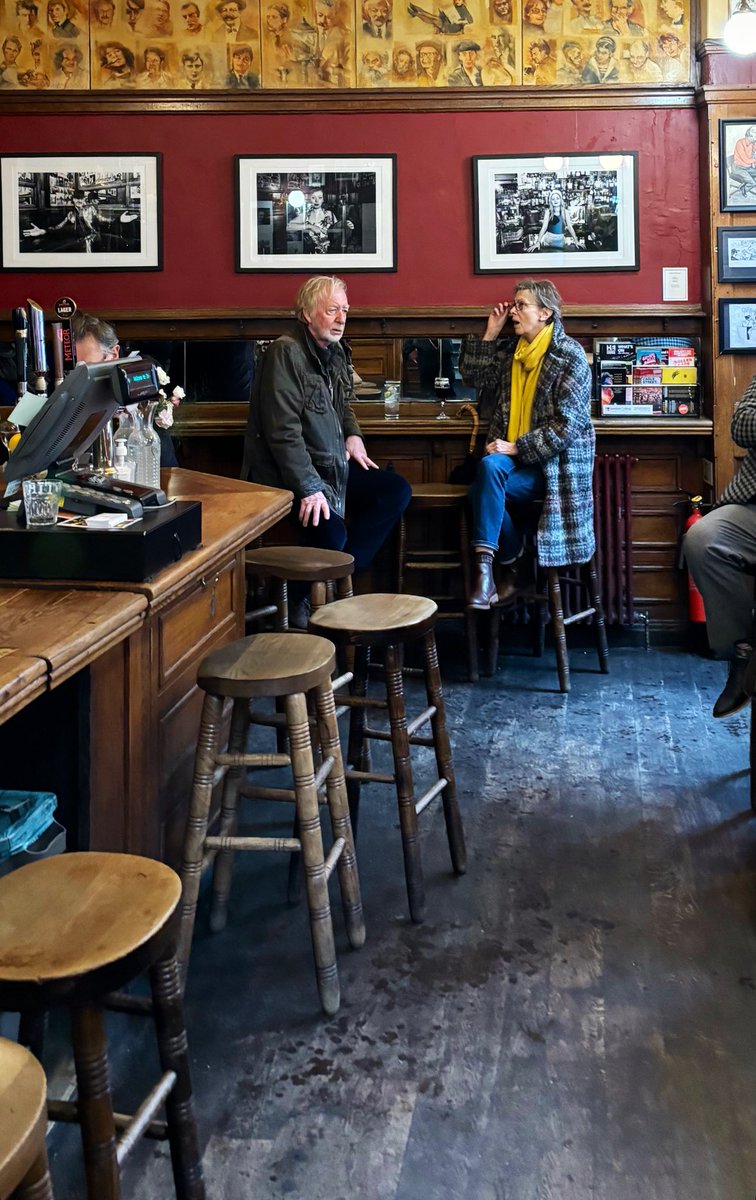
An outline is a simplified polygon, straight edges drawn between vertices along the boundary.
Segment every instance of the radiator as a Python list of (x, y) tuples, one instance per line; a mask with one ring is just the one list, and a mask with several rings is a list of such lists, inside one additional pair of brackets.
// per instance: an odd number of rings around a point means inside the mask
[(599, 454), (595, 459), (593, 481), (594, 503), (594, 520), (596, 539), (596, 563), (601, 597), (607, 624), (628, 625), (633, 623), (634, 613), (632, 566), (632, 526), (631, 475), (633, 459), (630, 455)]

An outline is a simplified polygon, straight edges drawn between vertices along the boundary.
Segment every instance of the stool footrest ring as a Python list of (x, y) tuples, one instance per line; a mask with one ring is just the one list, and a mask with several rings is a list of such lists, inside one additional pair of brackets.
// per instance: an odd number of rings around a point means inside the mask
[(395, 785), (396, 781), (394, 774), (385, 774), (368, 771), (364, 771), (353, 769), (349, 769), (344, 771), (345, 779), (361, 782), (376, 782)]
[(204, 841), (208, 849), (219, 850), (264, 851), (298, 852), (302, 849), (299, 839), (287, 838), (273, 838), (237, 835), (231, 836), (219, 836), (208, 836)]
[(448, 780), (444, 778), (440, 778), (415, 804), (415, 813), (419, 816), (424, 810), (448, 785)]
[(169, 1070), (163, 1074), (159, 1081), (151, 1090), (130, 1121), (117, 1143), (116, 1152), (117, 1163), (121, 1166), (151, 1123), (155, 1113), (164, 1102), (175, 1086), (177, 1081), (176, 1072)]
[(344, 837), (338, 837), (334, 843), (325, 859), (324, 864), (326, 879), (330, 879), (332, 873), (345, 847), (346, 843)]

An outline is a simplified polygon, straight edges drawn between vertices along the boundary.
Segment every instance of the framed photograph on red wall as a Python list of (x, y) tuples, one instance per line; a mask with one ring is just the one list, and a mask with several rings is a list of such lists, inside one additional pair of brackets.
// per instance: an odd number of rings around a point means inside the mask
[(255, 271), (340, 272), (396, 270), (396, 156), (236, 156), (236, 272)]
[(0, 210), (2, 217), (1, 262), (5, 271), (162, 271), (161, 154), (82, 154), (68, 155), (55, 153), (0, 157)]
[(639, 271), (637, 151), (604, 153), (518, 156), (482, 156), (473, 158), (475, 273), (579, 271)]

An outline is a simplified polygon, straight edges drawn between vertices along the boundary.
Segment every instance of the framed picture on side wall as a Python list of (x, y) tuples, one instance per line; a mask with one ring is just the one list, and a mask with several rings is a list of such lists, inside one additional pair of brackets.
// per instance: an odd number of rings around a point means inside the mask
[(236, 155), (236, 272), (256, 271), (337, 272), (396, 270), (396, 156), (300, 156), (271, 157)]
[(578, 271), (635, 271), (639, 269), (637, 151), (594, 154), (511, 156), (482, 156), (473, 158), (475, 273)]
[(162, 270), (161, 154), (117, 154), (67, 155), (55, 153), (0, 157), (1, 264), (5, 271), (143, 271)]
[(718, 282), (756, 282), (756, 227), (718, 227), (717, 233)]
[(756, 355), (756, 297), (733, 299), (720, 299), (718, 303), (719, 325), (719, 346), (721, 354), (735, 354), (739, 353)]
[(719, 120), (719, 163), (720, 207), (722, 212), (756, 212), (756, 117), (752, 120)]

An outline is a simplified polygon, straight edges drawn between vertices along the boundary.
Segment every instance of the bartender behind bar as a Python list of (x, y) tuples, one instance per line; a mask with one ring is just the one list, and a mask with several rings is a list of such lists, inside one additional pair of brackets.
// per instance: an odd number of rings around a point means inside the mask
[[(120, 346), (117, 334), (111, 325), (97, 317), (84, 312), (77, 312), (73, 318), (72, 324), (75, 343), (77, 363), (85, 363), (94, 364), (118, 359), (120, 355)], [(161, 450), (160, 463), (162, 467), (174, 467), (179, 465), (177, 460), (173, 442), (167, 431), (155, 425), (159, 437)]]

